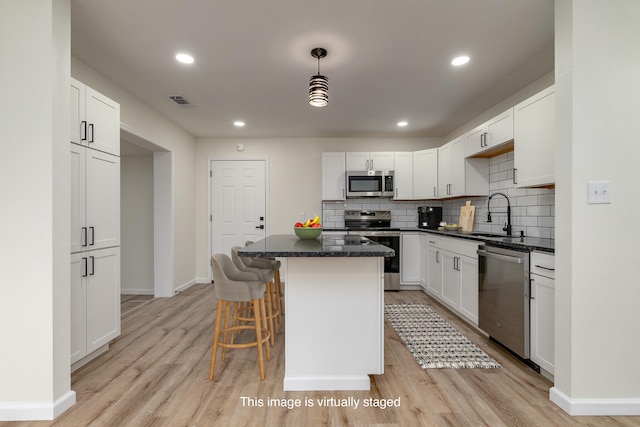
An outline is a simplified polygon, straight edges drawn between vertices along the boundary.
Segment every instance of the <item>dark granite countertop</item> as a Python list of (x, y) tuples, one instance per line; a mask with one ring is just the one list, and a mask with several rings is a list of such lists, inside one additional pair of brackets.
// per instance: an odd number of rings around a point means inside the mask
[(239, 256), (256, 257), (387, 257), (395, 255), (395, 251), (392, 249), (357, 235), (321, 235), (318, 239), (304, 240), (298, 238), (293, 234), (288, 235), (273, 235), (238, 250)]
[(473, 234), (450, 231), (423, 229), (415, 227), (416, 228), (407, 228), (400, 230), (405, 232), (410, 231), (414, 231), (426, 233), (436, 234), (444, 236), (479, 241), (491, 246), (496, 246), (515, 249), (534, 250), (552, 253), (555, 253), (555, 239), (532, 237), (512, 237), (500, 236), (496, 237), (484, 236), (478, 236)]

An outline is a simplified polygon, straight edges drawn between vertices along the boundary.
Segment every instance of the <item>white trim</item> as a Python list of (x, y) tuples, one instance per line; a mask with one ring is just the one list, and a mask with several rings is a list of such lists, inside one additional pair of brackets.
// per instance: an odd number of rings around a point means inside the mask
[(570, 415), (575, 416), (636, 416), (640, 415), (640, 399), (572, 399), (557, 388), (552, 386), (549, 394), (550, 400)]
[(120, 294), (123, 295), (154, 295), (154, 290), (152, 289), (136, 289), (128, 288), (126, 289), (122, 288)]
[(8, 404), (0, 404), (0, 421), (20, 421), (43, 420), (53, 420), (76, 403), (76, 392), (71, 389), (53, 403), (44, 403), (46, 402), (36, 403)]
[(193, 279), (180, 285), (175, 288), (174, 293), (175, 294), (179, 293), (198, 283), (199, 282), (195, 279)]

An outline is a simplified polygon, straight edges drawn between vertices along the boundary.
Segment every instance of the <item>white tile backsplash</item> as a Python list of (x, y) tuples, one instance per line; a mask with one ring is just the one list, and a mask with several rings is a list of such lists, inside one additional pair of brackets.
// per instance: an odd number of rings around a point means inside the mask
[[(443, 220), (456, 224), (459, 220), (460, 209), (469, 199), (475, 208), (474, 231), (504, 233), (502, 229), (506, 221), (507, 200), (499, 195), (491, 199), (491, 209), (492, 223), (487, 223), (487, 205), (488, 197), (468, 197), (450, 200), (396, 201), (385, 199), (350, 199), (338, 202), (328, 201), (323, 202), (323, 228), (344, 228), (344, 210), (389, 210), (393, 213), (391, 227), (406, 228), (417, 226), (417, 207), (422, 206), (443, 206)], [(509, 197), (512, 215), (512, 228), (514, 235), (523, 231), (526, 236), (548, 238), (555, 238), (555, 193), (553, 189), (540, 188), (530, 189), (516, 188), (513, 182), (513, 152), (508, 152), (490, 159), (490, 193), (503, 192)]]

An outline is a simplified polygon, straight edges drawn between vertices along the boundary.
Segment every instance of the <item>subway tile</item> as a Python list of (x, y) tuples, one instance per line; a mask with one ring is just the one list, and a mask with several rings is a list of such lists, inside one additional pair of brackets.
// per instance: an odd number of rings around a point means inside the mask
[(531, 206), (527, 206), (526, 209), (526, 215), (531, 216), (549, 216), (551, 215), (551, 211), (550, 206), (542, 206), (535, 205)]

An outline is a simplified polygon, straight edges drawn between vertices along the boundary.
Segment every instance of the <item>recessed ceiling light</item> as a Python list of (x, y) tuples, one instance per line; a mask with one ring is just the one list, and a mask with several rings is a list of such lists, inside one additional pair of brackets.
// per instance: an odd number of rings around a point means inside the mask
[(408, 125), (408, 122), (406, 121), (399, 121), (397, 124), (398, 127), (404, 127)]
[(190, 55), (184, 53), (180, 53), (175, 56), (175, 57), (179, 62), (187, 64), (190, 64), (194, 62), (194, 58)]
[(245, 122), (241, 121), (235, 121), (234, 124), (234, 126), (239, 127), (243, 127), (245, 126)]
[(457, 66), (463, 65), (469, 62), (470, 58), (467, 56), (460, 56), (455, 58), (451, 61), (451, 63), (452, 65)]

